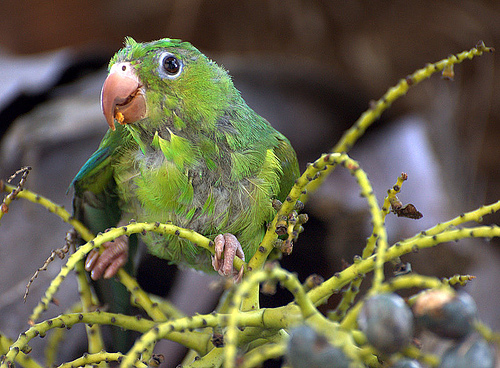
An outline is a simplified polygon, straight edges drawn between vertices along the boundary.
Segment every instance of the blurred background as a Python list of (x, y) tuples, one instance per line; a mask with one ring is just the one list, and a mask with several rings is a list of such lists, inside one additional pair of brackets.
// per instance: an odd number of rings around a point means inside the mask
[[(26, 187), (70, 208), (72, 192), (65, 194), (72, 178), (96, 148), (107, 127), (99, 107), (99, 95), (110, 57), (120, 48), (126, 35), (143, 42), (165, 37), (180, 38), (190, 42), (229, 71), (248, 104), (291, 140), (302, 166), (329, 150), (369, 105), (369, 101), (379, 99), (391, 85), (426, 64), (473, 47), (481, 39), (489, 46), (500, 48), (500, 3), (492, 0), (474, 1), (431, 0), (382, 2), (301, 0), (287, 1), (176, 0), (166, 1), (98, 0), (12, 1), (2, 2), (0, 29), (0, 178), (5, 179), (23, 165), (33, 166)], [(500, 198), (500, 75), (498, 54), (483, 56), (456, 66), (454, 81), (444, 80), (437, 75), (410, 90), (407, 95), (396, 102), (368, 132), (350, 153), (368, 173), (380, 203), (403, 170), (409, 177), (399, 197), (405, 203), (413, 203), (425, 216), (419, 221), (389, 216), (387, 222), (391, 243)], [(21, 301), (27, 280), (55, 248), (62, 247), (68, 226), (31, 203), (16, 201), (0, 225), (0, 330), (13, 339), (27, 328), (27, 317), (51, 278), (58, 272), (60, 261), (56, 261), (36, 280), (26, 304)], [(281, 262), (287, 269), (298, 272), (302, 280), (313, 272), (326, 278), (342, 268), (342, 260), (349, 263), (360, 252), (370, 231), (369, 216), (354, 180), (339, 168), (305, 206), (311, 218), (292, 253)], [(500, 262), (498, 238), (491, 241), (463, 241), (405, 257), (419, 273), (447, 277), (462, 272), (478, 276), (467, 288), (479, 304), (481, 319), (500, 330), (498, 307), (500, 300)], [(211, 311), (216, 300), (210, 295), (201, 295), (215, 280), (190, 271), (176, 276), (176, 269), (148, 257), (137, 276), (148, 290), (172, 298), (178, 307), (190, 313)], [(58, 295), (61, 306), (52, 306), (45, 316), (60, 314), (77, 299), (76, 282), (69, 278)], [(288, 296), (263, 297), (263, 305), (282, 305)], [(70, 359), (82, 346), (68, 344), (61, 359)], [(175, 356), (175, 346), (159, 347), (162, 354)], [(484, 223), (500, 223), (500, 215), (484, 217)], [(167, 360), (165, 367), (175, 366), (175, 357)], [(324, 310), (335, 307), (335, 297)], [(35, 353), (39, 339), (32, 343)]]

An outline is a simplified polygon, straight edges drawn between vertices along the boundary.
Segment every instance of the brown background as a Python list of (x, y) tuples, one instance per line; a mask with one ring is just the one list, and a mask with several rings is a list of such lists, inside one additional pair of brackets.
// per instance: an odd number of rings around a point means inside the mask
[[(71, 178), (96, 146), (106, 127), (99, 113), (98, 92), (105, 75), (104, 64), (121, 45), (126, 35), (141, 41), (167, 37), (186, 39), (227, 68), (250, 105), (290, 138), (298, 153), (302, 166), (330, 148), (373, 99), (377, 99), (401, 78), (426, 64), (472, 47), (480, 40), (500, 50), (500, 3), (496, 1), (304, 1), (212, 1), (190, 0), (162, 1), (109, 1), (57, 0), (53, 1), (4, 1), (0, 9), (0, 56), (13, 57), (12, 71), (17, 60), (34, 60), (62, 48), (71, 51), (70, 63), (61, 66), (72, 84), (61, 81), (38, 101), (20, 102), (0, 119), (0, 129), (12, 133), (15, 126), (24, 126), (23, 133), (3, 140), (4, 147), (11, 143), (16, 148), (14, 158), (0, 163), (0, 173), (4, 178), (23, 163), (35, 166), (27, 186), (69, 207), (71, 197), (64, 194)], [(445, 81), (437, 76), (410, 90), (407, 96), (397, 101), (360, 143), (359, 151), (352, 152), (377, 185), (376, 191), (379, 202), (401, 171), (407, 171), (410, 179), (400, 198), (416, 205), (430, 223), (389, 220), (392, 241), (411, 235), (431, 225), (500, 198), (500, 74), (498, 53), (465, 62), (455, 68), (455, 81)], [(350, 262), (367, 236), (366, 213), (353, 204), (341, 200), (349, 190), (358, 191), (354, 182), (345, 182), (341, 176), (331, 179), (306, 208), (313, 219), (286, 265), (290, 270), (307, 261), (308, 268), (301, 271), (301, 278), (316, 270), (327, 278), (341, 268), (341, 258)], [(12, 210), (3, 220), (0, 229), (0, 255), (3, 263), (9, 261), (0, 285), (0, 310), (17, 310), (25, 279), (41, 264), (51, 249), (60, 246), (67, 227), (54, 218), (40, 231), (40, 217), (46, 217), (45, 212), (16, 203), (19, 209)], [(483, 273), (469, 289), (481, 306), (484, 319), (499, 329), (498, 240), (490, 242), (465, 242), (431, 251), (423, 251), (411, 258), (414, 268), (420, 273), (450, 276), (457, 272)], [(423, 123), (429, 145), (421, 148), (430, 156), (429, 173), (418, 176), (414, 168), (400, 165), (412, 143), (401, 145), (398, 128), (414, 118)], [(11, 337), (22, 331), (29, 306), (18, 316), (9, 315), (0, 321), (0, 330), (11, 331)], [(44, 124), (54, 130), (56, 137), (44, 135)], [(430, 185), (431, 171), (440, 181), (440, 186)], [(500, 216), (489, 216), (484, 221), (500, 223)], [(3, 72), (9, 75), (9, 66), (6, 62)]]

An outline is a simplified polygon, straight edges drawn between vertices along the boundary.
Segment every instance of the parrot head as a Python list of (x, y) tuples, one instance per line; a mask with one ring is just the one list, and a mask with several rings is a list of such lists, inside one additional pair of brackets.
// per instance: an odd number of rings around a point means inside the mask
[[(146, 118), (150, 119), (161, 116), (184, 115), (198, 121), (202, 120), (208, 124), (218, 116), (218, 112), (226, 107), (220, 96), (226, 96), (233, 86), (229, 75), (189, 43), (167, 38), (148, 43), (139, 43), (128, 37), (125, 41), (125, 47), (116, 53), (109, 64), (109, 73), (103, 85), (101, 93), (101, 102), (103, 113), (110, 128), (115, 131), (115, 121), (123, 125), (136, 123)], [(188, 123), (184, 119), (182, 124)]]

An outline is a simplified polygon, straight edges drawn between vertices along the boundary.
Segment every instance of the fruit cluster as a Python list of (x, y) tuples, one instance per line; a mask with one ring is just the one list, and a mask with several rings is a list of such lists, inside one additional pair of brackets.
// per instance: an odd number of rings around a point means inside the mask
[[(413, 341), (414, 333), (417, 328), (427, 329), (441, 338), (454, 340), (454, 344), (441, 357), (440, 368), (464, 368), (468, 367), (485, 368), (495, 368), (495, 354), (483, 337), (475, 333), (475, 324), (477, 317), (477, 307), (472, 297), (464, 292), (455, 292), (451, 289), (435, 289), (422, 292), (412, 299), (412, 309), (403, 298), (394, 293), (378, 294), (367, 298), (358, 316), (358, 327), (364, 334), (368, 343), (383, 355), (389, 355), (404, 351)], [(325, 338), (305, 324), (292, 331), (287, 350), (287, 362), (294, 368), (310, 368), (319, 367), (348, 368), (350, 361), (341, 349), (330, 344)], [(415, 359), (403, 358), (393, 360), (392, 368), (421, 368), (421, 363)]]

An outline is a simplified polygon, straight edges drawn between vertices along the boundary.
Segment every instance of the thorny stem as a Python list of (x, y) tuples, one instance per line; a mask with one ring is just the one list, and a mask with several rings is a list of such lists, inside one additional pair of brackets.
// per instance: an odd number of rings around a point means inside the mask
[[(25, 353), (23, 350), (20, 350), (14, 360), (21, 365), (26, 368), (42, 368), (42, 365), (37, 362), (27, 354), (29, 354), (29, 349), (25, 349)], [(4, 354), (9, 351), (10, 346), (13, 344), (13, 341), (6, 337), (0, 334), (0, 354)]]
[(59, 365), (58, 368), (69, 368), (78, 367), (91, 366), (94, 364), (113, 362), (121, 362), (123, 355), (122, 353), (110, 353), (103, 351), (91, 354), (86, 354), (81, 357), (69, 362)]
[[(56, 328), (70, 328), (76, 324), (81, 323), (119, 326), (119, 327), (140, 332), (145, 333), (155, 328), (156, 323), (138, 316), (136, 317), (98, 311), (95, 312), (66, 314), (35, 324), (25, 332), (20, 334), (19, 338), (12, 344), (2, 363), (1, 367), (7, 367), (15, 358), (27, 345), (30, 340), (37, 336), (44, 336), (50, 330)], [(184, 345), (197, 350), (202, 350), (210, 336), (202, 333), (185, 331), (181, 333), (174, 330), (165, 333), (170, 340), (178, 342)]]
[(243, 362), (239, 366), (239, 368), (245, 368), (258, 367), (262, 365), (266, 361), (270, 359), (277, 358), (284, 355), (286, 350), (286, 346), (285, 343), (277, 344), (272, 343), (263, 345), (248, 352), (243, 358)]
[[(63, 207), (58, 205), (46, 198), (38, 194), (32, 192), (28, 190), (23, 189), (23, 191), (17, 193), (15, 198), (22, 198), (34, 203), (38, 204), (44, 207), (49, 211), (53, 213), (72, 226), (82, 237), (85, 241), (90, 241), (94, 236), (81, 222), (73, 218)], [(0, 184), (0, 188), (7, 192), (11, 192), (17, 189), (13, 186), (8, 184), (4, 184), (3, 187)]]
[[(476, 46), (468, 51), (464, 51), (460, 53), (431, 64), (427, 64), (424, 68), (418, 70), (399, 81), (397, 85), (389, 89), (378, 101), (370, 103), (370, 108), (365, 112), (359, 118), (350, 129), (346, 131), (337, 144), (331, 150), (332, 153), (341, 152), (348, 152), (356, 142), (375, 121), (378, 120), (382, 113), (391, 106), (394, 101), (406, 94), (410, 87), (414, 86), (427, 79), (435, 73), (440, 72), (451, 65), (462, 63), (465, 59), (471, 59), (476, 56), (480, 56), (486, 52), (491, 53), (495, 48), (487, 47), (481, 40)], [(336, 167), (332, 166), (320, 174), (319, 178), (312, 184), (308, 190), (309, 194), (312, 193), (319, 188), (325, 179)], [(305, 202), (305, 198), (301, 198), (301, 201)]]
[[(81, 246), (68, 258), (67, 262), (61, 269), (58, 275), (54, 278), (41, 301), (34, 310), (30, 319), (33, 321), (37, 320), (42, 312), (46, 310), (54, 295), (62, 282), (79, 261), (83, 260), (92, 249), (100, 247), (104, 243), (112, 240), (122, 235), (130, 235), (136, 233), (141, 233), (149, 231), (165, 234), (178, 236), (189, 240), (206, 249), (213, 250), (213, 242), (209, 239), (193, 231), (184, 229), (170, 224), (150, 223), (131, 223), (122, 227), (112, 229), (104, 233), (100, 233), (92, 240)], [(136, 288), (137, 284), (136, 281), (127, 276), (125, 271), (120, 270), (118, 275), (123, 281), (124, 277), (133, 285), (131, 290), (141, 290)], [(165, 317), (157, 307), (152, 310), (154, 318), (165, 321)], [(146, 309), (151, 303), (149, 298), (145, 293), (141, 295), (147, 302)]]
[[(411, 252), (417, 252), (422, 249), (436, 246), (442, 243), (457, 241), (466, 238), (485, 238), (500, 237), (500, 226), (480, 226), (471, 228), (455, 229), (448, 229), (438, 234), (431, 235), (427, 235), (423, 232), (415, 236), (396, 243), (386, 250), (386, 261), (394, 259)], [(339, 290), (360, 275), (364, 275), (373, 270), (375, 266), (375, 255), (366, 259), (361, 260), (335, 275), (316, 288), (308, 292), (309, 297), (317, 305), (322, 303), (328, 297)], [(498, 201), (496, 211), (500, 208)]]

